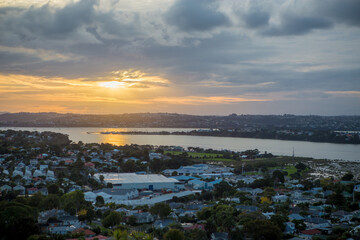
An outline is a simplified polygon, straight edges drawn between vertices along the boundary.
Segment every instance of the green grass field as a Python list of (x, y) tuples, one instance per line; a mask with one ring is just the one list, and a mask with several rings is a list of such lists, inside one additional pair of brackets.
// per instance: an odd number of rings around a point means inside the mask
[(185, 153), (190, 157), (207, 158), (211, 158), (222, 157), (222, 154), (208, 153), (189, 152), (172, 151), (164, 151), (164, 154), (170, 153), (172, 155), (176, 155), (174, 156), (185, 154)]
[[(286, 166), (282, 169), (280, 170), (285, 171), (289, 174), (288, 175), (294, 174), (293, 173), (297, 172), (297, 168), (296, 170), (295, 166), (293, 166), (289, 165), (291, 166)], [(278, 169), (278, 167), (272, 167), (269, 169)]]
[(249, 176), (254, 175), (262, 175), (262, 173), (260, 173), (256, 171), (257, 172), (253, 171), (249, 171), (251, 172), (245, 172), (244, 175), (251, 175)]
[(289, 173), (287, 174), (290, 175), (298, 171), (297, 170), (295, 167), (296, 166), (287, 166), (284, 170)]
[(199, 160), (209, 161), (213, 161), (228, 162), (234, 162), (236, 161), (232, 159), (220, 158), (203, 158), (205, 159), (201, 159)]

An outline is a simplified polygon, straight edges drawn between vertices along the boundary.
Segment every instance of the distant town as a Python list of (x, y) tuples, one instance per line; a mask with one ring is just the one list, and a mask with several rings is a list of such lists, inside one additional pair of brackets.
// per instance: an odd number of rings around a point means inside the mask
[(234, 137), (289, 140), (336, 143), (360, 144), (360, 116), (300, 116), (285, 114), (287, 115), (240, 115), (232, 114), (228, 116), (201, 116), (167, 113), (150, 113), (102, 115), (65, 114), (51, 113), (4, 113), (0, 115), (0, 127), (101, 127), (124, 128), (198, 128), (197, 130), (187, 131), (154, 131), (156, 132), (141, 131), (101, 132), (101, 134), (121, 134), (144, 135), (188, 135), (201, 136)]
[(55, 133), (6, 130), (0, 132), (0, 234), (6, 239), (201, 239), (360, 239), (360, 162), (333, 161), (291, 156), (278, 156), (256, 149), (245, 149), (239, 152), (191, 147), (138, 145), (117, 146), (109, 144), (71, 142), (65, 134)]
[(211, 115), (207, 116), (191, 115), (171, 113), (143, 113), (121, 114), (110, 114), (106, 115), (43, 113), (4, 113), (0, 115), (0, 126), (37, 127), (143, 127), (166, 128), (237, 128), (251, 131), (255, 129), (280, 129), (317, 130), (348, 131), (360, 131), (360, 116), (340, 116), (292, 115), (288, 114), (282, 115), (241, 115), (233, 114), (226, 116), (217, 116)]

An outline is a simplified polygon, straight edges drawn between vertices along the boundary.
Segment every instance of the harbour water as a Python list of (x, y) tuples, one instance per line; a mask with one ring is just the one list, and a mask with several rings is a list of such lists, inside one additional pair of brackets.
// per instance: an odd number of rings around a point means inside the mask
[(318, 159), (345, 160), (352, 161), (360, 161), (360, 145), (350, 144), (317, 143), (311, 142), (264, 139), (244, 138), (218, 137), (194, 136), (164, 135), (133, 135), (111, 134), (98, 134), (102, 132), (137, 131), (146, 131), (153, 132), (166, 131), (170, 132), (177, 131), (190, 131), (194, 129), (164, 128), (51, 128), (29, 127), (2, 127), (0, 130), (12, 129), (16, 130), (37, 131), (41, 132), (46, 131), (58, 132), (68, 135), (70, 140), (76, 142), (81, 141), (85, 143), (108, 143), (117, 145), (136, 144), (143, 145), (147, 144), (152, 145), (181, 146), (186, 148), (192, 146), (196, 147), (218, 149), (226, 149), (234, 151), (240, 151), (257, 148), (262, 152), (266, 151), (276, 155), (292, 155), (294, 147), (295, 152), (295, 156), (306, 157), (310, 157)]

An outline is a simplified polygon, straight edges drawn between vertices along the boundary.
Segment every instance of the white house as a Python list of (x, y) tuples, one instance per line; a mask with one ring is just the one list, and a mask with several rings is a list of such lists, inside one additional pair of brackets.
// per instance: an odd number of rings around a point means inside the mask
[(14, 187), (13, 190), (15, 191), (19, 191), (20, 194), (23, 195), (25, 194), (25, 187), (20, 185), (18, 185)]
[(288, 197), (289, 196), (283, 195), (276, 195), (272, 197), (272, 201), (278, 203), (283, 203), (287, 201)]
[(54, 178), (55, 177), (54, 172), (55, 171), (48, 170), (47, 173), (48, 174), (45, 176), (50, 177)]
[(96, 199), (97, 195), (94, 193), (90, 191), (89, 192), (85, 192), (84, 195), (85, 200), (87, 201), (94, 202), (92, 203), (96, 202)]
[(161, 153), (157, 153), (151, 152), (153, 153), (149, 153), (149, 159), (151, 160), (158, 159), (162, 159), (163, 155)]
[(33, 165), (34, 166), (38, 164), (38, 160), (36, 159), (31, 159), (30, 161), (30, 165)]
[(46, 169), (48, 169), (48, 165), (40, 165), (39, 169), (42, 171)]
[(33, 177), (36, 177), (45, 176), (45, 173), (40, 170), (35, 170), (34, 175), (33, 173)]
[(190, 181), (187, 183), (193, 187), (193, 188), (198, 190), (203, 189), (205, 189), (207, 185), (206, 182), (196, 179)]
[(112, 202), (116, 203), (125, 200), (133, 199), (139, 196), (139, 194), (138, 190), (134, 189), (119, 189), (105, 188), (92, 192), (86, 192), (85, 195), (85, 199), (86, 201), (90, 201), (94, 203), (96, 202), (96, 198), (97, 196), (101, 196), (103, 197), (105, 202), (107, 203)]
[(295, 224), (291, 222), (285, 222), (285, 228), (284, 233), (289, 234), (294, 234), (296, 231)]
[(25, 172), (25, 176), (30, 177), (32, 177), (32, 174), (30, 170), (28, 169), (26, 169)]
[(19, 176), (23, 177), (24, 176), (23, 172), (18, 170), (14, 170), (12, 176), (13, 177)]
[(8, 185), (4, 185), (0, 187), (0, 190), (1, 192), (6, 191), (11, 191), (12, 189), (12, 187)]

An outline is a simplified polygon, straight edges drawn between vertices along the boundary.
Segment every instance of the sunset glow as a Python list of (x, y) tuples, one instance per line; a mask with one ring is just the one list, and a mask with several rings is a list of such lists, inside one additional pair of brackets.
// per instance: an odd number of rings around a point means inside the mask
[(356, 9), (356, 1), (343, 2), (335, 0), (298, 2), (290, 0), (283, 2), (273, 0), (260, 3), (254, 0), (236, 1), (231, 0), (221, 1), (159, 0), (138, 2), (127, 0), (117, 2), (105, 0), (75, 0), (38, 1), (1, 1), (0, 9), (0, 112), (38, 111), (50, 111), (80, 113), (172, 112), (195, 114), (314, 114), (337, 115), (360, 114), (360, 84), (359, 75), (360, 49), (358, 45), (360, 40), (359, 21), (352, 9)]
[(99, 86), (107, 88), (115, 88), (124, 87), (124, 83), (115, 81), (111, 81), (109, 82), (104, 82), (98, 83)]

